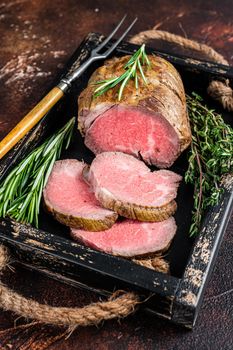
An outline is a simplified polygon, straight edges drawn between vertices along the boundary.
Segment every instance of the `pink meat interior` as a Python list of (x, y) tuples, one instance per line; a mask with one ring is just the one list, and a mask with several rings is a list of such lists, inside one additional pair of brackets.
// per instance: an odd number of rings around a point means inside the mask
[(106, 151), (119, 151), (133, 155), (137, 157), (140, 155), (148, 164), (153, 164), (162, 167), (169, 167), (177, 157), (180, 149), (178, 136), (173, 128), (165, 118), (158, 113), (153, 113), (141, 108), (135, 107), (128, 107), (120, 105), (116, 105), (103, 113), (96, 119), (86, 133), (85, 144), (89, 148), (96, 154)]
[(168, 203), (176, 197), (178, 185), (181, 178), (181, 176), (169, 170), (162, 170), (151, 172), (149, 168), (141, 161), (138, 160), (132, 156), (119, 152), (107, 152), (97, 155), (91, 165), (89, 175), (89, 180), (98, 199), (98, 191), (104, 192), (112, 197), (122, 201), (147, 206), (161, 206)]
[(95, 219), (103, 219), (103, 216), (111, 214), (113, 212), (101, 207), (87, 184), (82, 177), (82, 172), (85, 164), (76, 160), (71, 160), (67, 160), (57, 161), (54, 166), (49, 178), (48, 182), (44, 191), (44, 198), (46, 203), (57, 211), (66, 215), (76, 216)]
[(176, 231), (176, 226), (174, 218), (172, 217), (162, 222), (150, 223), (144, 223), (133, 220), (124, 220), (124, 221), (115, 223), (109, 230), (97, 232), (92, 232), (74, 229), (72, 229), (72, 236), (92, 248), (117, 255), (126, 256), (132, 256), (146, 254), (146, 253), (159, 251), (165, 249), (174, 236)]

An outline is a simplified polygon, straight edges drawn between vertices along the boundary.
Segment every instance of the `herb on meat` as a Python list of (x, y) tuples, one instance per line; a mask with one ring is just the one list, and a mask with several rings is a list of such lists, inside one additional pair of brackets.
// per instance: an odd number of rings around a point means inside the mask
[(222, 175), (231, 171), (233, 167), (233, 129), (225, 123), (221, 116), (214, 111), (210, 109), (202, 103), (202, 98), (194, 92), (191, 97), (187, 95), (187, 102), (191, 127), (192, 133), (192, 139), (191, 148), (188, 154), (189, 166), (185, 175), (185, 181), (194, 185), (194, 206), (192, 219), (192, 223), (190, 229), (190, 236), (197, 235), (200, 226), (204, 210), (210, 206), (217, 204), (220, 195), (222, 191), (219, 186), (220, 180)]
[(1, 184), (0, 187), (0, 217), (8, 216), (20, 222), (27, 223), (33, 223), (38, 228), (38, 217), (43, 188), (46, 187), (45, 186), (55, 161), (59, 158), (63, 147), (68, 148), (72, 136), (75, 120), (73, 117), (66, 125), (51, 137), (46, 140), (43, 144), (34, 150), (22, 161), (15, 167)]
[(94, 97), (100, 96), (110, 89), (114, 88), (116, 85), (121, 84), (118, 93), (118, 100), (120, 101), (122, 97), (124, 89), (126, 85), (130, 79), (134, 79), (135, 83), (135, 88), (138, 89), (139, 79), (139, 73), (145, 85), (147, 84), (147, 80), (143, 71), (143, 66), (145, 65), (149, 66), (150, 62), (147, 55), (145, 51), (145, 44), (143, 44), (137, 52), (133, 54), (129, 61), (128, 61), (124, 67), (125, 71), (123, 74), (118, 77), (116, 77), (96, 82), (95, 84), (100, 85), (94, 92)]

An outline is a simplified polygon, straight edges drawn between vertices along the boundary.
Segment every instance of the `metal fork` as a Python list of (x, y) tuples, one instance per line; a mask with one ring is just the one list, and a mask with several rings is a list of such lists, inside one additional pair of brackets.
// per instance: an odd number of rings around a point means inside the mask
[(119, 29), (122, 25), (125, 20), (126, 14), (119, 23), (107, 38), (91, 52), (90, 56), (81, 66), (76, 68), (72, 72), (67, 74), (58, 84), (20, 121), (0, 143), (0, 159), (9, 151), (15, 146), (17, 142), (21, 140), (42, 118), (64, 95), (67, 91), (72, 85), (73, 81), (80, 77), (83, 73), (93, 62), (98, 60), (102, 60), (108, 57), (114, 50), (117, 46), (125, 37), (131, 29), (137, 20), (137, 18), (131, 23), (118, 40), (108, 48), (102, 53), (101, 52), (110, 40)]
[(126, 14), (115, 28), (103, 42), (94, 49), (91, 52), (89, 59), (85, 62), (78, 68), (72, 73), (68, 75), (64, 78), (61, 81), (58, 85), (58, 86), (61, 90), (65, 92), (71, 86), (72, 82), (82, 75), (85, 70), (95, 61), (105, 59), (111, 54), (118, 45), (125, 37), (131, 29), (137, 20), (137, 18), (136, 17), (133, 21), (117, 41), (108, 48), (104, 53), (100, 53), (101, 51), (115, 34), (119, 29), (122, 25), (126, 18)]

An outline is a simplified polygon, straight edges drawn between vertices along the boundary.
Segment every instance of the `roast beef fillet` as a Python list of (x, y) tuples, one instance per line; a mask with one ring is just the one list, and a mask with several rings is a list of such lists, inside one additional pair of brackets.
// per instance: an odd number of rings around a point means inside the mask
[(142, 221), (148, 221), (152, 222), (165, 220), (175, 212), (177, 206), (175, 200), (178, 186), (182, 176), (168, 170), (161, 170), (152, 172), (143, 162), (132, 156), (119, 152), (105, 152), (96, 156), (91, 165), (88, 172), (85, 170), (85, 178), (90, 184), (98, 200), (103, 206), (116, 212), (121, 216)]
[(47, 209), (57, 220), (65, 225), (90, 231), (101, 231), (110, 228), (116, 220), (118, 216), (115, 212), (104, 208), (100, 206), (90, 188), (82, 178), (82, 172), (85, 164), (77, 160), (71, 159), (56, 161), (43, 193), (45, 205)]
[(92, 232), (76, 229), (72, 229), (71, 232), (72, 237), (90, 247), (108, 253), (124, 257), (129, 257), (145, 255), (151, 253), (160, 252), (166, 250), (169, 246), (176, 232), (176, 226), (174, 218), (172, 217), (162, 222), (150, 223), (145, 223), (134, 220), (129, 220), (127, 219), (123, 221), (117, 222), (108, 230), (99, 232)]
[(124, 57), (111, 59), (105, 62), (105, 65), (97, 69), (91, 77), (87, 87), (81, 94), (78, 100), (79, 109), (78, 126), (82, 134), (85, 135), (85, 145), (96, 154), (106, 151), (119, 151), (143, 158), (146, 163), (155, 165), (161, 168), (170, 167), (182, 151), (187, 148), (191, 141), (191, 134), (189, 122), (187, 114), (185, 94), (181, 78), (175, 68), (167, 61), (157, 56), (149, 56), (151, 64), (149, 68), (144, 67), (145, 74), (148, 83), (146, 86), (140, 79), (139, 88), (136, 90), (134, 81), (130, 80), (126, 85), (121, 102), (118, 101), (118, 94), (119, 86), (109, 90), (101, 96), (93, 98), (94, 91), (96, 88), (95, 82), (111, 78), (118, 76), (124, 72), (124, 66), (129, 59), (129, 55)]

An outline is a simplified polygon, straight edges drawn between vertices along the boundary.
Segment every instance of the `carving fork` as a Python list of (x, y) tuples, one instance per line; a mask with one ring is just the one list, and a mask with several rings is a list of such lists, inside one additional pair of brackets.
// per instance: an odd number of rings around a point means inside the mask
[(117, 41), (108, 48), (105, 52), (101, 53), (100, 52), (119, 29), (125, 20), (126, 16), (125, 15), (122, 19), (112, 32), (102, 43), (92, 50), (90, 56), (87, 61), (70, 73), (67, 74), (58, 84), (14, 127), (0, 143), (0, 159), (10, 150), (15, 146), (17, 142), (25, 136), (27, 132), (31, 130), (42, 118), (64, 95), (71, 86), (73, 81), (77, 79), (94, 61), (105, 59), (110, 55), (120, 42), (121, 42), (131, 29), (137, 20), (137, 17), (134, 20), (125, 31)]

